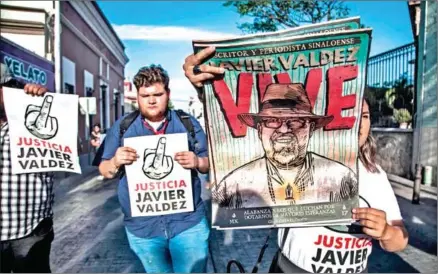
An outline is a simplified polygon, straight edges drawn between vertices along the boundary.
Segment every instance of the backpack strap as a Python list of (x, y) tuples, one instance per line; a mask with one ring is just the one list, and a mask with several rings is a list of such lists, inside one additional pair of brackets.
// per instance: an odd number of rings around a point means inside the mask
[[(127, 115), (120, 123), (119, 128), (119, 147), (123, 146), (122, 145), (122, 139), (125, 133), (130, 126), (135, 120), (138, 116), (140, 112), (137, 110), (135, 110)], [(118, 174), (119, 178), (122, 178), (125, 173), (125, 167), (123, 166), (121, 166), (119, 170), (117, 176)]]
[(178, 109), (177, 111), (176, 109), (176, 113), (186, 129), (194, 140), (195, 144), (197, 143), (196, 136), (193, 124), (190, 118), (190, 115), (185, 112), (182, 110)]
[[(139, 114), (138, 110), (135, 111), (130, 113), (121, 120), (119, 127), (119, 146), (123, 145), (122, 144), (122, 139), (124, 134), (129, 127), (135, 120)], [(105, 139), (104, 139), (96, 153), (95, 157), (94, 157), (92, 165), (98, 167), (101, 163), (105, 145)]]
[(140, 111), (136, 110), (127, 115), (121, 122), (119, 128), (119, 146), (123, 145), (122, 144), (122, 139), (124, 134), (132, 123), (133, 123), (139, 114), (139, 112)]
[(288, 234), (289, 233), (290, 227), (286, 227), (285, 229), (284, 227), (284, 232), (281, 243), (280, 244), (280, 250), (284, 250), (283, 249), (285, 245)]

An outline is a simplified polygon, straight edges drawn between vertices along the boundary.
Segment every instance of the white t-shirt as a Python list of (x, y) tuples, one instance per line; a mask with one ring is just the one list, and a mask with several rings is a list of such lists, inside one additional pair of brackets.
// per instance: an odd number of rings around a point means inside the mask
[(153, 122), (145, 118), (143, 119), (155, 130), (156, 130), (164, 123), (166, 119), (161, 120), (163, 121)]
[[(293, 263), (297, 266), (309, 272), (318, 273), (355, 273), (362, 272), (367, 266), (369, 256), (372, 251), (372, 238), (362, 233), (358, 230), (359, 226), (355, 225), (351, 226), (316, 227), (294, 228), (290, 228), (282, 252)], [(359, 160), (359, 185), (360, 207), (369, 207), (381, 210), (386, 212), (387, 221), (402, 220), (402, 218), (397, 200), (385, 172), (379, 167), (380, 173), (369, 173)], [(278, 236), (278, 243), (281, 247), (284, 229), (279, 229)]]

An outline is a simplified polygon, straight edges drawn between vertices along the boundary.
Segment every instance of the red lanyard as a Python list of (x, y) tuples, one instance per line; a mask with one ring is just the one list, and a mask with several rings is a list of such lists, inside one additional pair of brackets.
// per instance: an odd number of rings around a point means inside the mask
[(162, 126), (160, 130), (156, 131), (152, 126), (150, 126), (148, 122), (143, 119), (142, 121), (143, 121), (144, 126), (154, 133), (154, 135), (159, 135), (164, 134), (168, 124), (168, 120), (166, 119), (163, 126)]

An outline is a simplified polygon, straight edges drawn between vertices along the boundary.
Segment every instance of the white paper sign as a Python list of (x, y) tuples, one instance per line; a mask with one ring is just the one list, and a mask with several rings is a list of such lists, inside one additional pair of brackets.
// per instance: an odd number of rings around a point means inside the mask
[(27, 95), (23, 90), (19, 89), (3, 88), (4, 103), (9, 126), (9, 133), (11, 149), (11, 157), (12, 171), (14, 174), (56, 171), (60, 171), (76, 173), (81, 173), (77, 149), (78, 123), (78, 96), (65, 94), (51, 93), (47, 93), (43, 96), (35, 96)]
[(186, 132), (185, 133), (172, 134), (147, 136), (128, 138), (124, 139), (124, 145), (135, 149), (140, 156), (137, 161), (132, 164), (125, 167), (127, 178), (130, 198), (131, 214), (133, 217), (142, 216), (150, 216), (163, 215), (193, 211), (193, 197), (192, 190), (191, 171), (182, 167), (174, 158), (175, 153), (184, 151), (188, 151), (188, 141)]

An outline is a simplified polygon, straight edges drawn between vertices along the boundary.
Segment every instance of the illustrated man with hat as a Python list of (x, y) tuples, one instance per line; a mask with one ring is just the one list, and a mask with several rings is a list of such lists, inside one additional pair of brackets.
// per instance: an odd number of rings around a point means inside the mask
[(307, 150), (310, 139), (314, 131), (322, 128), (333, 120), (333, 116), (321, 116), (313, 114), (311, 105), (307, 93), (302, 84), (270, 84), (267, 89), (260, 105), (259, 113), (239, 114), (239, 119), (248, 126), (257, 129), (264, 151), (265, 155), (241, 166), (232, 171), (220, 181), (213, 195), (220, 207), (237, 208), (247, 208), (310, 203), (343, 201), (354, 197), (358, 192), (358, 184), (356, 176), (352, 170), (343, 164)]

